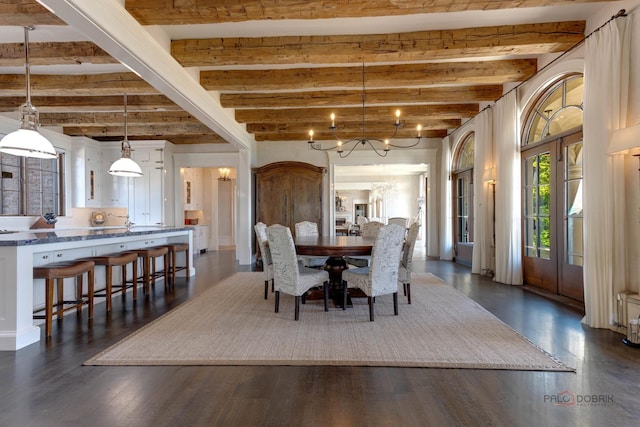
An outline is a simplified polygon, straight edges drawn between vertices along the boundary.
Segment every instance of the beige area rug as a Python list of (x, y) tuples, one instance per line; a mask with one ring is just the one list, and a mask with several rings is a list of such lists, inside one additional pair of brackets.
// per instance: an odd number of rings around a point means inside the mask
[(354, 299), (353, 306), (345, 311), (332, 307), (324, 313), (322, 301), (310, 301), (301, 306), (300, 321), (294, 321), (293, 297), (282, 293), (280, 312), (274, 314), (274, 294), (264, 301), (262, 273), (235, 273), (194, 299), (180, 306), (89, 360), (84, 365), (326, 365), (383, 366), (568, 371), (574, 371), (537, 347), (473, 301), (431, 274), (413, 274), (412, 305), (407, 305), (405, 296), (399, 295), (399, 316), (393, 316), (392, 296), (377, 297), (375, 322), (369, 322), (366, 298)]

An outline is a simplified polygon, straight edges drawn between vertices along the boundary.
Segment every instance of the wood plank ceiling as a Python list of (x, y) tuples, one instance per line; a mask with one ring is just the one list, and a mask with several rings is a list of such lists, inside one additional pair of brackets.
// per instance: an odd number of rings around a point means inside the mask
[[(308, 129), (314, 128), (317, 140), (331, 139), (329, 114), (334, 111), (338, 127), (347, 136), (356, 134), (362, 124), (363, 63), (365, 70), (366, 127), (382, 133), (392, 127), (394, 110), (401, 109), (401, 137), (413, 137), (417, 123), (424, 127), (423, 136), (442, 137), (479, 111), (480, 103), (497, 100), (503, 92), (503, 85), (523, 81), (536, 73), (538, 56), (565, 51), (584, 38), (584, 20), (549, 22), (549, 16), (542, 22), (474, 27), (472, 19), (462, 28), (443, 28), (393, 33), (258, 36), (254, 37), (184, 37), (170, 41), (170, 53), (183, 67), (197, 67), (202, 87), (219, 95), (221, 107), (234, 109), (235, 117), (257, 141), (306, 140)], [(130, 139), (166, 139), (178, 144), (221, 143), (225, 141), (131, 71), (88, 73), (83, 64), (117, 66), (118, 62), (89, 40), (62, 41), (53, 39), (30, 42), (32, 102), (39, 109), (42, 126), (60, 126), (67, 135), (82, 135), (101, 140), (123, 139), (122, 94), (128, 93), (128, 132)], [(240, 2), (217, 0), (125, 0), (125, 9), (142, 25), (181, 27), (182, 33), (205, 24), (228, 24), (252, 21), (277, 26), (288, 20), (406, 16), (424, 14), (513, 9), (527, 13), (524, 8), (554, 6), (581, 7), (596, 0), (539, 0), (375, 1), (371, 0), (305, 1), (252, 0)], [(14, 114), (25, 98), (24, 53), (22, 41), (0, 42), (0, 114)], [(34, 0), (0, 0), (0, 26), (20, 27), (26, 25), (57, 27), (67, 25)]]

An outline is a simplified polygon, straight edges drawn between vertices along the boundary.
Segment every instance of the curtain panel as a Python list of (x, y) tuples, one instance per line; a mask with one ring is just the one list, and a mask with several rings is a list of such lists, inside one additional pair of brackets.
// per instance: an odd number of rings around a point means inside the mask
[(495, 240), (496, 260), (495, 281), (507, 284), (518, 285), (522, 284), (521, 193), (521, 162), (519, 138), (519, 125), (516, 90), (513, 90), (497, 101), (494, 108), (494, 132), (496, 159)]
[(584, 263), (585, 316), (582, 322), (595, 328), (610, 328), (615, 322), (615, 295), (626, 287), (626, 251), (624, 187), (624, 157), (620, 155), (608, 155), (608, 149), (613, 131), (625, 127), (628, 101), (631, 45), (631, 16), (615, 19), (594, 33), (586, 41), (585, 52), (584, 123)]
[(440, 249), (440, 259), (449, 261), (453, 260), (453, 236), (452, 225), (453, 227), (451, 176), (451, 143), (450, 136), (442, 138), (441, 179), (441, 198)]
[(493, 167), (493, 136), (492, 109), (486, 109), (475, 116), (474, 164), (473, 179), (474, 199), (474, 242), (472, 256), (472, 273), (479, 274), (486, 274), (494, 271), (493, 256), (493, 184), (485, 180), (488, 171)]

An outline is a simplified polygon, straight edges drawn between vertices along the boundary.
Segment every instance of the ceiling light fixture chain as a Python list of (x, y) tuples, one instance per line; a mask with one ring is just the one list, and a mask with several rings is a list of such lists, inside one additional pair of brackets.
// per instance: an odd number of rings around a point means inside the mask
[[(386, 157), (391, 147), (398, 148), (411, 148), (417, 146), (420, 142), (422, 138), (422, 125), (417, 125), (417, 141), (409, 145), (401, 145), (393, 144), (389, 141), (396, 137), (402, 124), (400, 121), (400, 109), (396, 110), (396, 119), (394, 125), (394, 133), (388, 138), (384, 139), (368, 137), (366, 135), (366, 98), (365, 75), (365, 65), (363, 62), (362, 67), (362, 117), (361, 136), (348, 139), (343, 141), (337, 134), (337, 127), (335, 123), (336, 116), (331, 112), (331, 125), (329, 128), (337, 142), (335, 146), (327, 148), (323, 148), (319, 147), (314, 144), (314, 131), (310, 129), (308, 143), (310, 148), (319, 151), (330, 151), (335, 150), (342, 159), (350, 155), (359, 144), (365, 146), (368, 144), (373, 151), (380, 157)], [(344, 147), (350, 144), (352, 144), (349, 149), (345, 151)], [(376, 147), (376, 144), (383, 144), (382, 148)]]

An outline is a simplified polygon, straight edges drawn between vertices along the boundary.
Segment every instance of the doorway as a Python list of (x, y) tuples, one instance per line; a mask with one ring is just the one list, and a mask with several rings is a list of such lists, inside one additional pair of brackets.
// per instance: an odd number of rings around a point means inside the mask
[(571, 298), (580, 301), (584, 301), (583, 278), (583, 217), (582, 200), (583, 166), (582, 157), (583, 149), (582, 132), (580, 131), (533, 147), (522, 152), (523, 172), (523, 273), (524, 283), (551, 293)]

